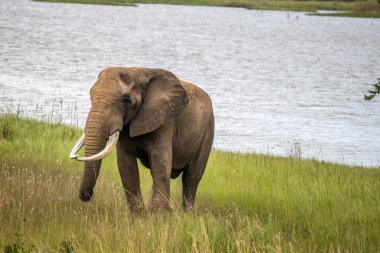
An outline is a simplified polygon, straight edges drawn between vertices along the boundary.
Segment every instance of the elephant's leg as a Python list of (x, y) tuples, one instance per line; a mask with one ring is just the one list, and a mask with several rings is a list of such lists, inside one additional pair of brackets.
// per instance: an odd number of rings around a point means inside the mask
[(153, 181), (153, 187), (151, 196), (148, 207), (152, 210), (157, 210), (170, 209), (170, 179), (172, 164), (172, 148), (160, 148), (154, 150), (150, 152), (149, 157), (151, 168), (151, 173)]
[(203, 175), (206, 166), (204, 165), (200, 165), (200, 161), (196, 162), (187, 168), (183, 171), (182, 179), (183, 185), (183, 196), (182, 205), (184, 210), (186, 211), (190, 211), (193, 209), (197, 190), (200, 181)]
[(141, 194), (139, 174), (136, 157), (132, 154), (124, 151), (119, 144), (117, 147), (117, 161), (119, 172), (122, 182), (124, 190), (130, 210), (133, 212), (138, 212), (144, 209), (144, 206)]
[(212, 132), (210, 135), (205, 135), (203, 139), (198, 152), (192, 163), (183, 171), (182, 179), (183, 187), (183, 200), (182, 204), (185, 211), (190, 211), (194, 208), (194, 204), (197, 190), (199, 183), (203, 175), (206, 168), (207, 162), (211, 151), (213, 138)]

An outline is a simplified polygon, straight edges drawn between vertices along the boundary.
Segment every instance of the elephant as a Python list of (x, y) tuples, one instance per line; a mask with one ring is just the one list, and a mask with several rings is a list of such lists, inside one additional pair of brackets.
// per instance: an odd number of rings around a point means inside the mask
[[(79, 191), (79, 196), (82, 201), (90, 201), (99, 173), (101, 165), (101, 160), (116, 148), (117, 164), (129, 209), (134, 212), (145, 210), (140, 188), (140, 180), (137, 159), (150, 171), (153, 180), (152, 191), (148, 204), (148, 210), (164, 210), (171, 209), (170, 198), (170, 179), (176, 179), (182, 172), (182, 205), (184, 210), (193, 210), (197, 189), (206, 167), (212, 147), (214, 135), (214, 117), (212, 103), (209, 95), (200, 88), (191, 83), (179, 80), (174, 74), (166, 70), (155, 68), (131, 67), (109, 67), (100, 72), (97, 80), (90, 91), (91, 107), (87, 117), (83, 134), (75, 145), (69, 157), (84, 162), (84, 171), (81, 185)], [(84, 145), (85, 149), (85, 157), (80, 157), (76, 154)]]

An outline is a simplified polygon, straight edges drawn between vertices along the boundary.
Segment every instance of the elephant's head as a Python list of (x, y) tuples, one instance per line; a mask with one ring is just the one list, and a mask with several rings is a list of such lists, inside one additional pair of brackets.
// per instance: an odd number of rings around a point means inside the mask
[[(80, 199), (87, 202), (91, 199), (93, 191), (99, 172), (101, 164), (101, 159), (110, 153), (115, 147), (118, 141), (119, 133), (128, 134), (133, 137), (145, 134), (155, 130), (179, 114), (188, 102), (187, 94), (185, 90), (181, 85), (179, 80), (171, 73), (167, 71), (159, 69), (137, 68), (106, 68), (99, 74), (98, 79), (90, 91), (91, 99), (91, 109), (88, 115), (83, 135), (75, 146), (70, 154), (70, 158), (76, 159), (85, 162), (83, 179), (80, 189)], [(84, 144), (85, 148), (85, 157), (77, 157), (77, 153)]]

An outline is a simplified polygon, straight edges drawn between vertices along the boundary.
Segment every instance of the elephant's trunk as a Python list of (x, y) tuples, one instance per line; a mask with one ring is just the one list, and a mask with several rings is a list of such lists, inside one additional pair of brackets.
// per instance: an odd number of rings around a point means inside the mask
[(101, 160), (97, 160), (99, 161), (89, 161), (85, 163), (85, 165), (83, 177), (81, 186), (79, 192), (80, 199), (83, 201), (89, 201), (91, 198), (93, 193), (93, 189), (95, 185), (99, 172), (101, 164)]
[[(87, 157), (92, 156), (97, 154), (103, 150), (106, 144), (109, 133), (108, 129), (103, 122), (107, 122), (100, 115), (94, 112), (90, 112), (86, 123), (85, 132), (85, 139), (84, 143), (85, 147), (85, 156)], [(80, 199), (83, 201), (89, 201), (91, 198), (93, 193), (93, 189), (96, 183), (99, 173), (101, 165), (101, 160), (96, 160), (94, 161), (85, 161), (83, 178), (79, 193), (80, 193)]]

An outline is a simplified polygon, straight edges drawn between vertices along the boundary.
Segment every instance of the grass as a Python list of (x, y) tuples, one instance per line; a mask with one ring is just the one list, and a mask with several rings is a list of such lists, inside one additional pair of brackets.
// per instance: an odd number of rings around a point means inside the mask
[[(180, 180), (172, 180), (172, 201), (174, 209), (171, 213), (133, 215), (129, 213), (116, 166), (114, 154), (104, 160), (93, 199), (88, 203), (81, 202), (78, 197), (78, 189), (81, 180), (82, 163), (68, 159), (68, 154), (81, 133), (78, 129), (59, 124), (51, 124), (23, 118), (10, 114), (0, 115), (0, 252), (23, 252), (16, 249), (33, 252), (321, 252), (380, 252), (380, 169), (357, 167), (314, 161), (255, 154), (241, 154), (217, 151), (213, 151), (199, 189), (195, 213), (183, 213), (180, 208), (181, 185)], [(150, 191), (151, 181), (149, 170), (140, 167), (143, 194), (146, 201)]]
[(131, 2), (133, 1), (117, 0), (34, 0), (32, 1), (47, 2), (53, 2), (68, 3), (85, 4), (89, 4), (108, 5), (127, 6), (136, 6)]
[[(80, 3), (89, 4), (125, 5), (134, 5), (137, 3), (162, 4), (188, 5), (205, 6), (239, 7), (250, 9), (265, 10), (295, 11), (310, 12), (314, 15), (325, 16), (338, 16), (355, 17), (378, 18), (380, 15), (379, 4), (374, 0), (364, 1), (308, 1), (300, 0), (302, 1), (292, 0), (36, 0), (34, 1), (53, 2)], [(318, 10), (344, 11), (348, 11), (344, 13), (336, 13), (323, 14), (313, 13)], [(362, 6), (366, 6), (371, 8), (369, 10), (360, 8)]]
[(354, 6), (352, 7), (352, 11), (348, 12), (332, 13), (314, 13), (311, 15), (324, 16), (334, 16), (345, 17), (366, 18), (380, 18), (380, 2), (373, 1), (371, 0), (367, 0), (369, 1), (364, 1), (356, 2)]

